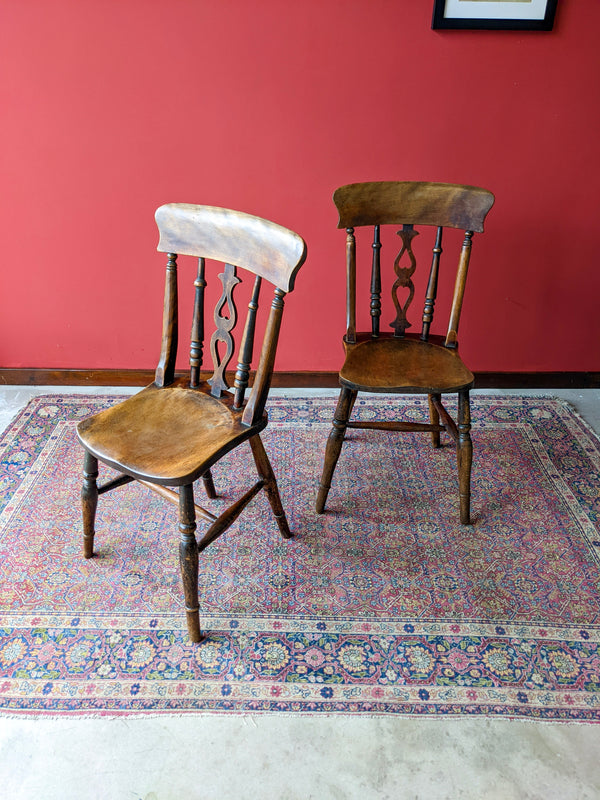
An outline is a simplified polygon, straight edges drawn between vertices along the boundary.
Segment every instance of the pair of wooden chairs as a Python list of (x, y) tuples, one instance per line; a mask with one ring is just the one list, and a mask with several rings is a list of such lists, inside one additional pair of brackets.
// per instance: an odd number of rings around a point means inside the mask
[[(78, 437), (85, 450), (82, 494), (84, 557), (92, 557), (98, 496), (135, 479), (179, 506), (179, 551), (189, 637), (194, 642), (200, 641), (198, 586), (199, 553), (230, 527), (258, 492), (264, 489), (282, 536), (291, 537), (275, 476), (260, 436), (268, 421), (265, 406), (269, 392), (286, 293), (294, 288), (295, 278), (307, 255), (302, 237), (271, 222), (239, 212), (207, 206), (172, 204), (160, 207), (155, 214), (160, 236), (158, 250), (168, 254), (163, 319), (162, 347), (154, 382), (136, 395), (79, 423)], [(347, 428), (373, 428), (398, 431), (430, 431), (437, 447), (443, 430), (457, 443), (461, 523), (469, 523), (471, 453), (469, 393), (474, 378), (457, 355), (457, 334), (473, 233), (482, 231), (484, 219), (493, 202), (492, 194), (480, 188), (433, 183), (386, 182), (348, 185), (337, 190), (333, 198), (340, 214), (339, 226), (347, 229), (347, 327), (344, 342), (347, 357), (340, 373), (341, 392), (327, 446), (316, 511), (322, 514)], [(209, 499), (216, 496), (211, 469), (226, 453), (248, 441), (257, 470), (257, 481), (218, 517), (195, 503), (194, 484), (201, 479)], [(352, 422), (350, 417), (358, 391), (428, 394), (430, 409), (430, 422)], [(447, 334), (443, 339), (430, 334), (437, 291), (443, 228), (464, 229)], [(175, 372), (178, 338), (178, 256), (193, 256), (199, 260), (194, 275), (195, 292), (188, 375), (179, 378)], [(406, 313), (415, 291), (412, 278), (417, 262), (413, 251), (414, 225), (434, 226), (436, 232), (420, 335), (409, 334)], [(371, 331), (357, 332), (356, 296), (357, 292), (355, 227), (374, 227), (370, 303)], [(381, 227), (400, 226), (401, 249), (394, 262), (396, 279), (391, 291), (396, 314), (391, 333), (380, 332), (382, 282), (381, 269)], [(206, 261), (222, 263), (221, 294), (213, 314), (214, 330), (209, 341), (213, 373), (202, 371), (205, 342)], [(252, 277), (232, 388), (228, 367), (234, 354), (234, 335), (238, 314), (233, 295), (240, 278), (238, 269)], [(259, 303), (263, 280), (275, 287), (256, 368), (249, 390), (258, 321)], [(440, 400), (448, 392), (459, 393), (458, 424), (453, 421)], [(101, 485), (97, 483), (99, 460), (118, 474)], [(209, 523), (199, 542), (195, 534), (197, 516)], [(397, 295), (401, 288), (409, 294), (403, 303)]]

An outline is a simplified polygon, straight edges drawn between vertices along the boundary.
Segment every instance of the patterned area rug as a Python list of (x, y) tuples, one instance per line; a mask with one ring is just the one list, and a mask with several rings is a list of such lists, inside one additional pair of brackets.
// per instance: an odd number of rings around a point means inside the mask
[[(289, 543), (280, 538), (265, 498), (260, 495), (238, 522), (201, 557), (201, 621), (207, 636), (198, 646), (187, 643), (177, 552), (177, 509), (139, 485), (128, 485), (99, 498), (95, 559), (82, 558), (79, 503), (81, 454), (74, 432), (77, 420), (116, 401), (114, 397), (48, 396), (34, 399), (0, 439), (0, 710), (5, 714), (104, 714), (217, 711), (242, 712), (486, 715), (593, 721), (600, 719), (600, 478), (600, 442), (565, 404), (545, 398), (475, 398), (473, 526), (458, 524), (454, 449), (449, 445), (433, 452), (427, 435), (354, 431), (344, 447), (324, 517), (314, 514), (314, 499), (335, 400), (327, 398), (270, 401), (271, 424), (264, 435), (295, 536)], [(214, 510), (250, 483), (249, 447), (214, 472), (221, 500), (205, 501), (199, 487), (199, 502)], [(386, 398), (359, 400), (356, 409), (363, 419), (394, 413)], [(427, 400), (409, 399), (407, 416), (424, 419)], [(240, 478), (235, 492), (225, 479), (232, 473)]]

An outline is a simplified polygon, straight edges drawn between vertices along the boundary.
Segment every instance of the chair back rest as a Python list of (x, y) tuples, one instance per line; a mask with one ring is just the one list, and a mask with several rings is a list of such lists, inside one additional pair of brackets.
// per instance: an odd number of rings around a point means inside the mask
[[(367, 182), (342, 186), (335, 191), (333, 198), (339, 214), (338, 228), (346, 228), (347, 278), (347, 321), (346, 342), (356, 342), (356, 245), (354, 231), (355, 227), (374, 226), (371, 283), (371, 336), (380, 337), (381, 296), (381, 225), (402, 225), (398, 233), (403, 244), (393, 263), (396, 276), (392, 289), (392, 298), (396, 311), (396, 318), (391, 325), (396, 337), (403, 337), (408, 326), (407, 311), (414, 297), (415, 289), (412, 279), (417, 264), (411, 241), (418, 233), (414, 225), (435, 226), (437, 230), (422, 318), (421, 340), (428, 341), (433, 318), (442, 249), (443, 229), (447, 227), (465, 230), (465, 236), (459, 257), (449, 322), (444, 345), (453, 348), (457, 346), (458, 329), (471, 250), (473, 233), (483, 231), (484, 219), (495, 201), (492, 193), (479, 187), (429, 182)], [(403, 304), (397, 295), (404, 288), (408, 293)], [(402, 259), (408, 260), (407, 266), (401, 265)]]
[[(213, 365), (212, 377), (206, 382), (212, 395), (218, 398), (230, 390), (225, 373), (235, 351), (234, 330), (239, 319), (233, 296), (234, 289), (241, 280), (238, 274), (238, 267), (254, 275), (253, 287), (240, 342), (234, 385), (234, 408), (244, 408), (242, 419), (245, 424), (254, 424), (263, 414), (273, 371), (285, 294), (293, 289), (296, 275), (306, 257), (306, 245), (299, 235), (272, 222), (247, 214), (217, 207), (175, 203), (161, 206), (155, 216), (160, 235), (158, 251), (168, 253), (161, 354), (155, 377), (156, 385), (165, 386), (174, 382), (178, 340), (178, 309), (177, 258), (179, 254), (198, 257), (190, 351), (190, 388), (201, 388), (201, 372), (205, 347), (205, 319), (206, 259), (222, 262), (225, 268), (218, 276), (222, 285), (222, 292), (213, 314), (215, 328), (209, 342)], [(275, 287), (252, 390), (246, 403), (245, 396), (253, 360), (256, 323), (263, 278)], [(227, 306), (228, 314), (222, 314)], [(219, 343), (224, 352), (221, 356)]]

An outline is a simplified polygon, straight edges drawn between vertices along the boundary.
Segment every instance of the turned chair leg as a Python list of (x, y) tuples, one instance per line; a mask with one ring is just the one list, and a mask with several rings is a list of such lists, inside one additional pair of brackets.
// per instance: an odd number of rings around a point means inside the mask
[[(441, 399), (441, 394), (428, 394), (429, 409), (430, 423), (434, 425), (439, 425), (439, 413), (434, 403), (434, 399), (439, 402)], [(440, 448), (440, 431), (431, 431), (431, 437), (433, 448)]]
[(196, 528), (193, 489), (192, 485), (180, 486), (179, 495), (179, 530), (180, 534), (179, 553), (180, 565), (183, 584), (186, 612), (188, 632), (191, 641), (195, 643), (202, 641), (199, 622), (198, 580), (198, 566), (199, 562), (198, 547), (195, 535)]
[(98, 475), (98, 460), (90, 453), (86, 451), (84, 457), (83, 478), (84, 480), (81, 493), (83, 524), (83, 551), (85, 559), (93, 557), (93, 547), (95, 531), (95, 520), (98, 498), (98, 489), (96, 480)]
[(209, 468), (202, 476), (202, 481), (203, 481), (207, 497), (210, 499), (216, 499), (217, 495), (213, 480), (212, 474)]
[(291, 538), (292, 536), (281, 500), (276, 478), (272, 468), (260, 436), (256, 435), (249, 440), (257, 470), (259, 475), (265, 482), (264, 487), (276, 521), (279, 529), (283, 537), (287, 539)]
[(338, 461), (345, 436), (348, 421), (356, 399), (357, 391), (342, 387), (334, 416), (333, 426), (327, 442), (323, 470), (316, 503), (316, 512), (320, 514), (324, 512), (327, 498), (329, 492), (334, 471)]
[(471, 424), (469, 391), (459, 392), (458, 407), (458, 436), (457, 455), (459, 478), (460, 506), (460, 520), (462, 524), (470, 524), (470, 490), (472, 459), (472, 443), (470, 435)]

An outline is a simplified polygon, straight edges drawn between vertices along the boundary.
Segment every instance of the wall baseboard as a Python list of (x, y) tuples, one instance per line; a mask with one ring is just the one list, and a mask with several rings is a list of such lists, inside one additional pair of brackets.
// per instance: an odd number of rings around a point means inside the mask
[[(37, 368), (17, 369), (0, 369), (0, 386), (9, 385), (120, 386), (145, 386), (154, 380), (154, 370), (108, 369), (41, 369)], [(477, 388), (494, 389), (544, 389), (553, 388), (586, 389), (600, 389), (600, 372), (480, 372), (475, 374)], [(273, 374), (272, 386), (276, 388), (335, 388), (339, 386), (337, 372), (327, 371), (300, 371), (292, 372), (280, 371)]]

